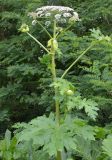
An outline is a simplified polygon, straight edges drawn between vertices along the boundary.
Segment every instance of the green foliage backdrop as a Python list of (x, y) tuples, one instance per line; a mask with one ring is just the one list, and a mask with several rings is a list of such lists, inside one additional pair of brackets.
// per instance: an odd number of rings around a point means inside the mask
[[(30, 19), (26, 16), (28, 12), (34, 10), (39, 6), (50, 4), (69, 6), (75, 9), (79, 14), (81, 18), (81, 22), (71, 28), (71, 31), (65, 33), (62, 38), (59, 39), (59, 44), (64, 53), (63, 60), (61, 56), (57, 57), (57, 68), (59, 76), (75, 58), (76, 59), (82, 50), (86, 49), (88, 45), (92, 38), (90, 35), (90, 29), (96, 28), (94, 29), (100, 28), (103, 34), (111, 36), (112, 28), (111, 29), (112, 21), (112, 17), (111, 12), (112, 4), (111, 0), (96, 0), (92, 1), (84, 0), (83, 2), (80, 0), (64, 0), (59, 1), (35, 0), (29, 1), (31, 0), (0, 0), (0, 9), (1, 11), (0, 16), (1, 20), (0, 27), (0, 85), (0, 132), (3, 133), (7, 127), (9, 128), (14, 123), (20, 121), (28, 121), (38, 115), (43, 115), (43, 113), (48, 113), (54, 108), (48, 106), (53, 106), (51, 94), (53, 93), (52, 88), (48, 88), (51, 81), (48, 70), (44, 64), (44, 62), (40, 62), (40, 58), (38, 58), (43, 56), (44, 52), (39, 46), (35, 45), (35, 42), (31, 41), (31, 39), (25, 35), (20, 33), (18, 29), (23, 21), (29, 23)], [(100, 126), (111, 126), (112, 116), (112, 47), (109, 43), (102, 42), (101, 44), (97, 44), (90, 52), (82, 58), (80, 62), (76, 66), (72, 68), (67, 76), (68, 81), (70, 79), (74, 85), (83, 97), (90, 98), (96, 101), (100, 109), (98, 118), (96, 123)], [(35, 30), (32, 25), (32, 32), (44, 45), (48, 39), (39, 26)], [(81, 117), (85, 116), (83, 113)]]

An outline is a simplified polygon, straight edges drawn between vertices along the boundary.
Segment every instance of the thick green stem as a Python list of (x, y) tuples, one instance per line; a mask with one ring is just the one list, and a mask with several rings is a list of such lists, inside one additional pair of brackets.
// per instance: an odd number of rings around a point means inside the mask
[(59, 151), (57, 151), (57, 155), (56, 160), (62, 160), (61, 152)]
[[(52, 74), (54, 83), (56, 80), (56, 71), (55, 58), (55, 50), (54, 41), (56, 37), (55, 38), (56, 32), (56, 23), (54, 20), (54, 28), (53, 39), (51, 41), (51, 49), (52, 63), (51, 62), (52, 68), (51, 66), (52, 70), (51, 68)], [(58, 92), (57, 88), (53, 88), (55, 89), (55, 94), (56, 100), (55, 100), (56, 114), (56, 120), (58, 125), (59, 125), (60, 117), (59, 105), (59, 101), (57, 100)]]
[[(57, 128), (60, 124), (60, 114), (59, 105), (59, 101), (57, 100), (58, 92), (57, 88), (53, 88), (55, 89), (55, 95), (56, 99), (55, 102), (56, 114), (56, 118)], [(52, 72), (53, 80), (55, 83), (56, 79), (56, 75), (55, 62), (55, 51), (53, 46), (53, 44), (51, 48), (52, 60)], [(57, 151), (57, 155), (56, 160), (62, 160), (61, 156), (61, 152), (59, 151)]]
[[(50, 52), (46, 47), (45, 48), (43, 44), (39, 42), (36, 38), (29, 33), (27, 32), (28, 35), (37, 43), (49, 54), (50, 54), (52, 58), (51, 61), (51, 69), (53, 80), (54, 83), (56, 80), (56, 73), (55, 58), (55, 47), (54, 42), (56, 38), (56, 23), (54, 20), (54, 29), (53, 38), (51, 40), (51, 48)], [(60, 123), (60, 111), (59, 104), (59, 100), (57, 100), (58, 93), (58, 89), (56, 88), (54, 88), (55, 92), (55, 96), (56, 98), (55, 103), (56, 115), (56, 119), (57, 127), (59, 127)], [(56, 160), (62, 160), (61, 152), (59, 151), (57, 151), (57, 153)], [(46, 31), (44, 27), (43, 29)], [(49, 36), (51, 37), (50, 33)]]
[[(55, 55), (53, 50), (51, 50), (52, 52), (52, 73), (54, 83), (56, 80), (56, 75), (55, 62)], [(56, 113), (56, 117), (57, 125), (59, 125), (60, 117), (59, 105), (59, 101), (57, 100), (55, 100)], [(53, 88), (55, 89), (55, 96), (57, 99), (58, 92), (57, 88)]]
[[(56, 80), (56, 72), (55, 57), (55, 50), (54, 41), (56, 37), (56, 22), (54, 22), (54, 29), (53, 38), (51, 42), (51, 55), (52, 57), (51, 68), (53, 80), (54, 83)], [(55, 92), (55, 98), (56, 96), (55, 103), (56, 115), (56, 119), (57, 127), (59, 127), (60, 123), (60, 111), (59, 104), (59, 100), (57, 100), (58, 93), (58, 89), (56, 88), (54, 88)], [(56, 160), (62, 160), (61, 156), (61, 152), (59, 151), (57, 151), (57, 155)]]

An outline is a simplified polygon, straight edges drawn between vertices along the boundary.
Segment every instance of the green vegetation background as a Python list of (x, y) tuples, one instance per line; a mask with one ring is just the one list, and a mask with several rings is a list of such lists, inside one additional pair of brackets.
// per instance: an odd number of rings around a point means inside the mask
[[(15, 122), (28, 121), (37, 116), (42, 115), (45, 113), (48, 114), (53, 108), (52, 98), (51, 96), (53, 91), (49, 89), (49, 85), (51, 80), (49, 77), (50, 74), (45, 65), (40, 63), (39, 59), (44, 53), (40, 47), (33, 41), (28, 37), (24, 34), (19, 33), (18, 30), (22, 22), (27, 22), (29, 25), (31, 22), (27, 16), (28, 12), (36, 9), (37, 7), (45, 5), (61, 5), (68, 6), (73, 8), (80, 14), (81, 22), (76, 25), (72, 27), (71, 31), (67, 32), (60, 40), (59, 44), (64, 53), (63, 58), (59, 57), (57, 59), (57, 68), (58, 74), (62, 73), (73, 60), (79, 55), (82, 50), (86, 49), (91, 38), (89, 29), (100, 28), (103, 34), (111, 36), (112, 30), (112, 16), (111, 12), (112, 6), (112, 0), (82, 0), (58, 0), (54, 2), (53, 0), (0, 0), (0, 16), (1, 20), (0, 27), (0, 136), (5, 132), (6, 128), (10, 128)], [(83, 97), (90, 98), (94, 100), (98, 103), (98, 107), (100, 108), (98, 117), (96, 122), (98, 126), (112, 126), (112, 47), (108, 45), (103, 44), (96, 46), (82, 58), (80, 62), (74, 67), (72, 69), (67, 76), (67, 79), (72, 81), (74, 85)], [(32, 32), (40, 41), (46, 45), (46, 41), (48, 38), (40, 28), (41, 27), (36, 28), (32, 26), (31, 28)], [(79, 116), (86, 116), (83, 114)]]

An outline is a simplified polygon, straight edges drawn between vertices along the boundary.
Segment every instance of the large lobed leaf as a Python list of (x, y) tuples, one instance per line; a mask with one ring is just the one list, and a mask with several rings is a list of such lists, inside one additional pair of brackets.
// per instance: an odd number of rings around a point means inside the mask
[(26, 123), (18, 124), (15, 127), (19, 129), (20, 129), (21, 127), (22, 131), (18, 132), (16, 136), (18, 137), (18, 142), (30, 141), (32, 138), (33, 142), (33, 145), (36, 145), (38, 149), (40, 147), (41, 147), (43, 151), (47, 153), (51, 156), (56, 155), (57, 153), (57, 151), (63, 151), (65, 147), (67, 151), (74, 150), (76, 150), (77, 149), (76, 136), (82, 137), (83, 139), (93, 141), (95, 140), (95, 134), (94, 129), (93, 127), (86, 124), (87, 123), (80, 119), (73, 119), (69, 116), (66, 116), (65, 120), (61, 122), (60, 126), (57, 126), (53, 115), (50, 115), (50, 117), (42, 116), (32, 120), (32, 121), (27, 124)]

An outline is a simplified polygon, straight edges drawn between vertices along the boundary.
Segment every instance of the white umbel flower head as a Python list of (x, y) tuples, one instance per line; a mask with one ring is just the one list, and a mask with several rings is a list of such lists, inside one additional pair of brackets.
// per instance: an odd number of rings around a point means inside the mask
[(50, 21), (46, 21), (45, 24), (47, 27), (52, 23)]
[(41, 11), (45, 12), (48, 11), (46, 12), (51, 11), (56, 11), (60, 12), (65, 11), (69, 12), (70, 11), (75, 11), (73, 9), (69, 7), (59, 6), (44, 6), (40, 8), (37, 8), (36, 12)]
[(32, 25), (36, 25), (37, 21), (35, 20), (33, 20), (32, 23)]
[(61, 14), (56, 14), (55, 17), (56, 20), (59, 20), (61, 18)]
[(37, 17), (41, 17), (40, 16), (42, 13), (42, 11), (40, 11), (36, 13)]
[(73, 9), (69, 7), (59, 6), (44, 6), (40, 8), (37, 8), (35, 12), (30, 13), (29, 15), (35, 19), (38, 18), (38, 20), (42, 18), (48, 18), (50, 19), (51, 17), (51, 20), (56, 20), (59, 24), (59, 22), (62, 23), (63, 21), (63, 19), (65, 19), (64, 22), (67, 21), (65, 22), (69, 22), (69, 20), (70, 18), (74, 20), (74, 21), (78, 21), (79, 20), (78, 13), (73, 10)]
[(68, 18), (66, 17), (71, 17), (72, 16), (71, 13), (65, 13), (64, 12), (63, 17)]
[(68, 21), (64, 18), (62, 18), (61, 21), (61, 23), (66, 23)]
[(51, 16), (51, 13), (45, 13), (47, 14), (44, 16), (49, 17)]
[(76, 20), (79, 20), (79, 17), (77, 12), (73, 12), (73, 16), (74, 16)]

